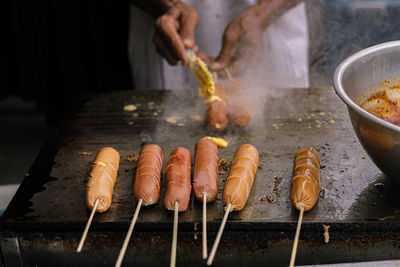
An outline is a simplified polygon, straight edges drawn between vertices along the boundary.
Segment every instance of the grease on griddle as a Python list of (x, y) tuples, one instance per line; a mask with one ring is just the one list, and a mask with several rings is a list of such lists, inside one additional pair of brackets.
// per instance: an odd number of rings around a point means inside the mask
[(260, 201), (267, 201), (271, 203), (275, 203), (276, 201), (276, 199), (274, 197), (267, 194), (259, 198)]
[(89, 156), (93, 154), (93, 152), (91, 151), (81, 151), (83, 152), (78, 152), (79, 155), (84, 156)]
[(227, 171), (229, 170), (230, 164), (231, 163), (228, 163), (224, 158), (220, 158), (222, 159), (219, 159), (218, 164), (218, 174), (223, 174)]
[(283, 182), (282, 184), (283, 179), (282, 177), (276, 176), (273, 179), (273, 185), (272, 190), (274, 194), (278, 197), (280, 196), (281, 189)]
[(267, 201), (270, 203), (275, 203), (277, 202), (277, 198), (281, 196), (280, 195), (282, 184), (283, 178), (278, 176), (274, 176), (271, 189), (272, 195), (270, 194), (266, 194), (260, 197), (259, 198), (260, 201)]
[(322, 198), (325, 198), (325, 189), (322, 189), (320, 192), (319, 196)]
[(130, 153), (126, 156), (125, 160), (129, 162), (137, 161), (139, 157), (136, 153)]

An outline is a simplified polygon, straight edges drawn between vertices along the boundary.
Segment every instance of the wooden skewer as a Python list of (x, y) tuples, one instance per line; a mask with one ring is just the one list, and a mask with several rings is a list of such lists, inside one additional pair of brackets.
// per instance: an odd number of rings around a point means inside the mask
[(225, 213), (221, 225), (217, 234), (217, 236), (215, 240), (207, 262), (207, 265), (212, 265), (220, 240), (226, 223), (229, 213), (231, 210), (231, 206), (230, 202), (226, 208)]
[(202, 234), (203, 252), (203, 259), (207, 259), (207, 231), (206, 227), (207, 223), (206, 215), (207, 207), (207, 194), (205, 191), (203, 194), (203, 217), (202, 228), (203, 232)]
[(178, 223), (178, 209), (179, 205), (178, 201), (175, 202), (174, 213), (173, 232), (172, 246), (171, 251), (171, 256), (170, 267), (175, 267), (176, 263), (176, 259), (177, 241)]
[(214, 71), (212, 74), (214, 81), (214, 83), (218, 83), (218, 76), (217, 72)]
[(227, 75), (229, 79), (232, 79), (232, 76), (229, 71), (228, 68), (224, 68), (224, 70)]
[(294, 242), (293, 246), (292, 251), (290, 262), (290, 267), (292, 267), (294, 266), (297, 250), (299, 238), (300, 231), (303, 218), (304, 209), (303, 205), (300, 210), (300, 212), (297, 225)]
[(131, 221), (131, 223), (126, 236), (123, 244), (118, 257), (115, 267), (120, 267), (122, 263), (124, 256), (130, 240), (135, 224), (137, 220), (138, 216), (142, 203), (143, 199), (139, 199), (134, 215)]
[(95, 213), (97, 209), (97, 207), (99, 203), (99, 199), (96, 199), (96, 201), (89, 218), (84, 230), (84, 231), (81, 238), (77, 249), (76, 252), (80, 253), (82, 249), (85, 241), (86, 239), (87, 234), (91, 224)]

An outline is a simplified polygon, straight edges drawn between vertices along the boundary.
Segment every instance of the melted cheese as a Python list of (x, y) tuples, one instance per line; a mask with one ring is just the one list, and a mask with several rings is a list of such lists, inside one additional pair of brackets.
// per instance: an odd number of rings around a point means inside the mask
[(217, 145), (218, 147), (225, 148), (228, 146), (228, 141), (222, 138), (220, 138), (207, 136), (202, 139), (208, 139), (214, 141)]
[(137, 109), (138, 108), (134, 105), (126, 105), (125, 107), (124, 105), (124, 110), (127, 111), (133, 111)]
[(165, 120), (169, 123), (176, 124), (177, 122), (176, 118), (172, 117), (169, 117)]
[(203, 121), (204, 120), (202, 116), (198, 115), (192, 115), (190, 116), (193, 120), (198, 121)]
[(222, 101), (218, 96), (215, 96), (215, 85), (213, 80), (212, 75), (209, 71), (206, 64), (190, 50), (187, 53), (189, 61), (189, 68), (199, 84), (199, 90), (198, 92), (200, 97), (206, 98), (206, 103), (210, 103), (216, 101)]

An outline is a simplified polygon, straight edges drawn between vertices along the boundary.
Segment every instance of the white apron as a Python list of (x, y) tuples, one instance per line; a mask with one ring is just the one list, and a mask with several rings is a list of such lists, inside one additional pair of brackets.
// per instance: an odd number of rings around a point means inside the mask
[[(263, 35), (266, 64), (263, 68), (268, 78), (267, 84), (272, 87), (309, 87), (308, 44), (308, 32), (305, 2), (288, 11), (268, 27)], [(154, 33), (154, 18), (135, 6), (131, 5), (130, 18), (130, 28), (128, 48), (135, 89), (178, 89), (197, 88), (195, 81), (186, 68), (180, 65), (171, 67), (156, 51), (152, 41)], [(195, 8), (200, 17), (199, 24), (195, 33), (195, 41), (201, 50), (216, 58), (221, 48), (223, 32), (229, 22), (247, 7), (258, 2), (253, 0), (183, 0)]]

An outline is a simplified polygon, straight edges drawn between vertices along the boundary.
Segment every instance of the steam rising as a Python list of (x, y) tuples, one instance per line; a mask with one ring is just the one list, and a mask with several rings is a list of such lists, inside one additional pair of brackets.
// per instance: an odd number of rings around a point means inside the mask
[[(381, 3), (377, 5), (365, 4), (366, 1), (348, 1), (310, 0), (306, 4), (309, 39), (308, 60), (310, 68), (310, 86), (321, 87), (331, 86), (331, 78), (335, 68), (340, 61), (357, 51), (374, 44), (395, 39), (400, 39), (400, 33), (395, 27), (400, 23), (400, 18), (386, 1), (373, 1)], [(234, 79), (241, 79), (245, 85), (245, 95), (248, 100), (252, 115), (252, 119), (249, 125), (243, 129), (239, 129), (230, 124), (225, 132), (215, 133), (208, 129), (206, 122), (206, 107), (204, 100), (197, 96), (197, 84), (189, 70), (182, 66), (184, 75), (176, 78), (179, 85), (183, 79), (186, 88), (182, 90), (175, 90), (173, 94), (164, 99), (162, 123), (157, 126), (155, 139), (170, 140), (177, 136), (172, 133), (181, 131), (187, 133), (190, 126), (191, 136), (209, 135), (225, 137), (233, 139), (239, 138), (236, 134), (251, 136), (270, 127), (272, 122), (264, 111), (264, 107), (274, 101), (278, 101), (284, 110), (295, 110), (285, 103), (285, 95), (288, 91), (280, 89), (289, 81), (296, 78), (296, 72), (281, 76), (277, 79), (275, 72), (277, 66), (271, 63), (271, 59), (274, 55), (268, 54), (264, 51), (255, 56), (253, 62), (239, 75), (235, 75)], [(281, 63), (290, 62), (291, 54), (287, 54), (280, 58)], [(240, 52), (246, 55), (246, 49), (255, 49), (251, 47), (241, 47)], [(202, 116), (204, 121), (196, 121), (190, 116)], [(173, 118), (177, 123), (167, 123), (168, 118)], [(270, 45), (265, 39), (264, 41), (265, 48)], [(241, 10), (238, 5), (231, 10)], [(218, 25), (218, 35), (221, 31), (221, 25)], [(194, 146), (192, 138), (189, 146)], [(173, 136), (169, 139), (166, 134)], [(213, 49), (214, 54), (217, 49)], [(223, 80), (219, 76), (219, 81)], [(400, 8), (400, 2), (397, 7)]]

